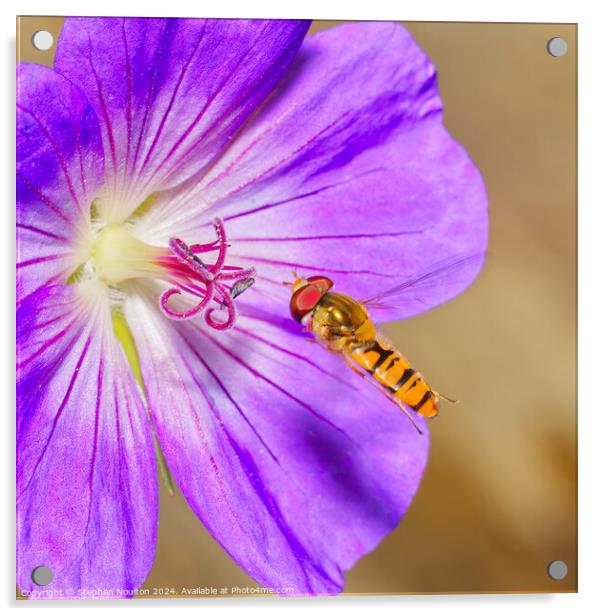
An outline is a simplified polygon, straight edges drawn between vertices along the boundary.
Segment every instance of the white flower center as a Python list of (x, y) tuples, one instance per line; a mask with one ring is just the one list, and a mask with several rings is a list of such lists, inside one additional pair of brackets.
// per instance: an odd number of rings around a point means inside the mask
[[(69, 278), (68, 282), (72, 283), (95, 280), (116, 291), (122, 302), (120, 283), (128, 280), (144, 278), (159, 280), (171, 287), (161, 293), (158, 306), (169, 319), (184, 320), (204, 314), (205, 321), (215, 329), (227, 329), (233, 325), (236, 314), (234, 299), (254, 283), (254, 268), (243, 268), (226, 264), (227, 243), (223, 222), (216, 218), (213, 222), (217, 239), (209, 243), (189, 245), (179, 238), (170, 238), (168, 247), (158, 247), (147, 244), (133, 235), (127, 224), (110, 223), (100, 227), (88, 247), (86, 261)], [(222, 314), (222, 318), (213, 318), (216, 310)], [(169, 301), (174, 298), (176, 306)], [(211, 260), (204, 261), (208, 254)]]
[(147, 244), (138, 239), (123, 225), (107, 225), (102, 229), (91, 247), (90, 254), (98, 276), (109, 285), (114, 285), (126, 280), (136, 278), (162, 278), (162, 269), (158, 261), (170, 253), (167, 249), (155, 247)]

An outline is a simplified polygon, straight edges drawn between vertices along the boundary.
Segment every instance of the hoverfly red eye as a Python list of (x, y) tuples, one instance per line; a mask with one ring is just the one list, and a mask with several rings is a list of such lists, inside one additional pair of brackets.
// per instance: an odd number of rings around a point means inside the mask
[(307, 278), (307, 282), (311, 285), (319, 287), (323, 293), (327, 292), (333, 285), (333, 282), (328, 278), (324, 276), (316, 275), (318, 276), (312, 276)]
[(324, 294), (320, 287), (312, 283), (304, 286), (298, 289), (293, 294), (290, 301), (290, 311), (292, 316), (296, 321), (301, 322), (302, 318), (312, 311)]

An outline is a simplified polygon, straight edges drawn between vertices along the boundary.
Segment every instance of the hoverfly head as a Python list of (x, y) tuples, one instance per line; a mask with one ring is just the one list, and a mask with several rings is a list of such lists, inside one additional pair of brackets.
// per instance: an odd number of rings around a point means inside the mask
[(292, 295), (290, 301), (290, 309), (291, 315), (296, 321), (301, 322), (307, 315), (313, 311), (316, 306), (333, 285), (333, 283), (329, 278), (322, 276), (313, 276), (306, 278), (299, 278), (295, 272), (295, 283), (285, 283), (292, 287)]

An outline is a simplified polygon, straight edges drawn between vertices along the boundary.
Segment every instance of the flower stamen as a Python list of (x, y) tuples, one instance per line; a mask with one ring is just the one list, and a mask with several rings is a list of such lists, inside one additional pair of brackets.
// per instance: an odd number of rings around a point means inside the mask
[[(168, 318), (175, 320), (186, 320), (198, 316), (214, 300), (219, 303), (221, 310), (225, 309), (227, 314), (226, 321), (217, 320), (213, 316), (215, 308), (208, 309), (204, 316), (208, 325), (217, 330), (229, 329), (234, 323), (236, 316), (234, 300), (254, 283), (254, 268), (243, 268), (225, 265), (227, 246), (225, 229), (221, 219), (215, 219), (213, 223), (217, 239), (209, 244), (200, 244), (188, 245), (179, 238), (171, 238), (169, 242), (170, 254), (162, 258), (162, 264), (170, 269), (169, 281), (176, 286), (167, 290), (161, 296), (159, 304), (162, 311)], [(199, 299), (194, 307), (185, 309), (176, 309), (168, 303), (172, 297), (185, 294)], [(217, 256), (213, 264), (206, 263), (197, 255), (217, 250)], [(231, 286), (222, 283), (227, 280)]]
[(188, 267), (198, 274), (203, 279), (207, 282), (213, 281), (214, 277), (212, 273), (199, 257), (196, 256), (189, 246), (184, 243), (180, 238), (171, 238), (169, 241), (169, 246), (175, 256), (184, 266)]
[(230, 290), (230, 294), (233, 300), (255, 283), (255, 278), (249, 277), (241, 281), (236, 283)]

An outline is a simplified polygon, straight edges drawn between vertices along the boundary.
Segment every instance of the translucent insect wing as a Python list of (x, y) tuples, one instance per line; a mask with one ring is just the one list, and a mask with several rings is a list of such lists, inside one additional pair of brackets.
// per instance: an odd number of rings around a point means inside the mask
[(424, 310), (424, 305), (431, 296), (434, 290), (446, 287), (450, 290), (449, 295), (450, 299), (469, 286), (480, 270), (485, 259), (485, 253), (474, 253), (436, 262), (418, 274), (410, 277), (402, 278), (394, 285), (385, 289), (374, 295), (360, 301), (377, 320), (391, 320), (395, 318), (404, 318), (413, 315), (418, 307), (422, 306), (421, 310)]

